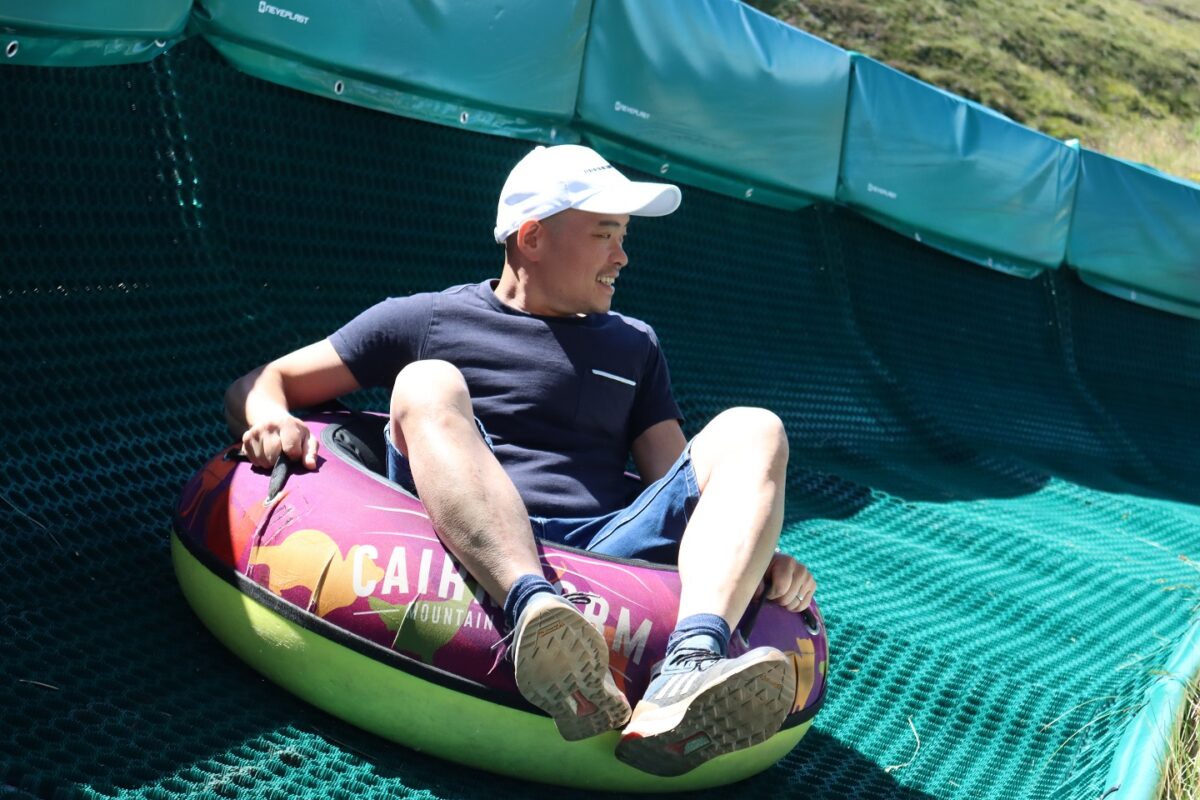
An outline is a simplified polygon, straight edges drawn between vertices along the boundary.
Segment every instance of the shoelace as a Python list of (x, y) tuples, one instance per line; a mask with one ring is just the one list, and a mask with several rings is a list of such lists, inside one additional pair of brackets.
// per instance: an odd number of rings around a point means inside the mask
[(563, 598), (576, 605), (583, 605), (590, 604), (593, 600), (602, 599), (597, 594), (585, 591), (575, 591), (563, 595)]
[(704, 648), (681, 648), (673, 653), (669, 658), (670, 668), (681, 667), (688, 667), (699, 670), (704, 670), (713, 663), (723, 660), (725, 657), (720, 654)]

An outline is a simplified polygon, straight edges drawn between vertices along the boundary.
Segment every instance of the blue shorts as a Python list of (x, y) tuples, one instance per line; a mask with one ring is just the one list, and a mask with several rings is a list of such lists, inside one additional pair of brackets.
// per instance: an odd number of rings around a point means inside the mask
[[(679, 543), (700, 495), (697, 479), (691, 460), (689, 443), (671, 468), (657, 481), (645, 488), (627, 508), (595, 517), (565, 518), (529, 517), (535, 538), (615, 557), (643, 559), (657, 563), (677, 564)], [(416, 492), (407, 460), (394, 446), (389, 432), (385, 429), (388, 478), (416, 496)], [(476, 420), (482, 437), (491, 449), (492, 440), (480, 422)]]

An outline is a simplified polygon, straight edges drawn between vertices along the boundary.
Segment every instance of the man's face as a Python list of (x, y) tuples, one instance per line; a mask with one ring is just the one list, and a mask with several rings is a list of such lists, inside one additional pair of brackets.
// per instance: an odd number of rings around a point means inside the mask
[(568, 315), (607, 312), (610, 308), (618, 275), (628, 262), (623, 246), (630, 215), (601, 214), (570, 209), (542, 221), (545, 248), (540, 255), (539, 288), (553, 314)]

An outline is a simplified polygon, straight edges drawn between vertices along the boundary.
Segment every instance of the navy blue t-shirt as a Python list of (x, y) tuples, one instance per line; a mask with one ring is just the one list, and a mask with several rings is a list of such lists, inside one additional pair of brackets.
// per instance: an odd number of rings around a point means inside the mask
[(401, 368), (415, 360), (438, 359), (453, 363), (464, 375), (476, 414), (494, 441), (496, 456), (516, 485), (531, 515), (552, 517), (591, 517), (621, 508), (630, 501), (630, 482), (623, 474), (634, 438), (656, 423), (681, 416), (671, 391), (668, 369), (651, 326), (613, 312), (566, 318), (534, 316), (508, 307), (494, 295), (493, 280), (383, 301), (365, 311), (330, 336), (330, 343), (363, 387), (390, 387)]

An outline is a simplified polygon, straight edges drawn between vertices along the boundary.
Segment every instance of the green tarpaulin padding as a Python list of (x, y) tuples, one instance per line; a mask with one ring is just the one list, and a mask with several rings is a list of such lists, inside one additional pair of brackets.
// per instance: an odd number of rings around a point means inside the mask
[(738, 197), (788, 208), (800, 208), (812, 198), (834, 198), (850, 67), (849, 53), (732, 0), (596, 0), (578, 105), (580, 123), (590, 141), (614, 159), (666, 177)]
[(1200, 186), (1146, 167), (1085, 149), (1067, 257), (1086, 283), (1119, 297), (1167, 311), (1200, 318)]
[(991, 268), (1027, 277), (1060, 265), (1064, 257), (1078, 167), (1078, 152), (1074, 148), (1016, 123), (994, 111), (920, 81), (859, 53), (855, 55), (838, 199), (865, 212), (901, 233)]
[(1159, 791), (1165, 765), (1171, 758), (1182, 758), (1186, 764), (1187, 753), (1179, 753), (1180, 728), (1189, 709), (1194, 708), (1187, 697), (1191, 683), (1200, 673), (1200, 618), (1175, 648), (1171, 657), (1156, 676), (1157, 680), (1148, 688), (1134, 718), (1127, 727), (1113, 760), (1106, 783), (1121, 787), (1111, 800), (1165, 800), (1171, 796)]
[(561, 0), (550, 4), (533, 0), (499, 0), (487, 3), (396, 2), (347, 4), (338, 0), (251, 2), (244, 0), (201, 0), (194, 14), (200, 29), (225, 57), (249, 74), (298, 89), (376, 109), (466, 129), (555, 143), (578, 140), (566, 126), (573, 116), (590, 10), (590, 0)]
[(46, 66), (91, 66), (139, 62), (152, 59), (183, 38), (193, 0), (173, 0), (104, 2), (97, 0), (83, 2), (0, 0), (0, 63)]

